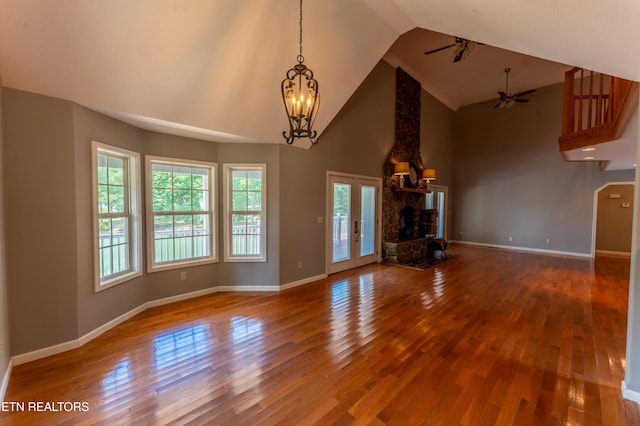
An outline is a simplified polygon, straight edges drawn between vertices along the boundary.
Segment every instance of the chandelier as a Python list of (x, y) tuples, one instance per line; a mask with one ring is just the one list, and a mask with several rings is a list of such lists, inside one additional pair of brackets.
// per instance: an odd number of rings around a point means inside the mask
[(295, 138), (308, 138), (313, 145), (319, 141), (316, 137), (317, 131), (312, 129), (317, 113), (320, 99), (319, 98), (318, 83), (314, 78), (313, 73), (304, 63), (302, 43), (302, 0), (300, 0), (299, 43), (299, 54), (297, 57), (298, 63), (292, 68), (287, 71), (286, 76), (281, 85), (282, 92), (282, 96), (289, 124), (289, 131), (283, 131), (283, 136), (286, 140), (287, 144), (292, 144)]

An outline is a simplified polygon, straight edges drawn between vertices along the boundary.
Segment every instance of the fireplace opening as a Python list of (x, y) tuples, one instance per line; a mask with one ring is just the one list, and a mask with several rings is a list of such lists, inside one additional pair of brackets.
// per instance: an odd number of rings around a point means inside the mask
[(414, 237), (414, 231), (415, 209), (408, 205), (400, 210), (399, 221), (399, 234), (398, 238), (401, 239), (411, 238)]

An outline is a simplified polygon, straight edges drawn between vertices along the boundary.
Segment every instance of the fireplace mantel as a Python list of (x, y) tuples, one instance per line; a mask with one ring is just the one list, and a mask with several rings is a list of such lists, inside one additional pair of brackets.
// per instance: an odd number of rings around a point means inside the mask
[(424, 194), (431, 193), (432, 191), (428, 189), (422, 188), (409, 188), (403, 187), (405, 188), (395, 187), (391, 187), (391, 190), (395, 192), (408, 192)]

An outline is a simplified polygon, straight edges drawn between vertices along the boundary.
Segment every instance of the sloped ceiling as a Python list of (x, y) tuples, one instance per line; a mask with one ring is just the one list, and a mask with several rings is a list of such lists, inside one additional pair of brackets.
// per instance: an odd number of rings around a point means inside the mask
[[(180, 132), (215, 140), (281, 143), (286, 125), (280, 91), (280, 84), (287, 70), (295, 64), (298, 53), (299, 5), (297, 1), (272, 0), (63, 0), (2, 0), (0, 4), (0, 75), (5, 86), (70, 100), (126, 120), (169, 130), (178, 127)], [(322, 130), (352, 94), (397, 36), (396, 32), (362, 1), (309, 0), (304, 3), (304, 63), (313, 70), (319, 80), (322, 103), (316, 126)]]
[[(148, 128), (210, 140), (283, 143), (282, 132), (287, 126), (278, 88), (287, 70), (295, 64), (298, 51), (298, 1), (286, 0), (4, 0), (0, 2), (0, 74), (4, 86), (67, 99)], [(518, 2), (451, 0), (305, 0), (304, 5), (304, 63), (313, 70), (319, 82), (322, 101), (316, 127), (322, 131), (400, 35), (416, 27), (467, 38), (493, 46), (558, 63), (579, 66), (633, 80), (640, 80), (640, 29), (640, 2), (624, 0), (590, 1), (579, 0)]]

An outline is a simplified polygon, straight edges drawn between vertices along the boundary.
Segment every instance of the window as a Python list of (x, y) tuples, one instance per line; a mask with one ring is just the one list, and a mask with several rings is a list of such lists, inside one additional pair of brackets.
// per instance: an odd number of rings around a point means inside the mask
[(225, 261), (266, 262), (266, 164), (224, 164), (224, 194), (225, 216)]
[(108, 146), (94, 141), (92, 144), (94, 209), (95, 237), (94, 255), (95, 263), (95, 290), (99, 291), (130, 279), (141, 274), (141, 268), (139, 192), (139, 154), (118, 148)]
[(147, 242), (148, 270), (153, 271), (170, 269), (199, 264), (209, 263), (217, 261), (217, 248), (215, 211), (214, 207), (216, 196), (214, 181), (217, 168), (216, 164), (189, 160), (181, 160), (146, 156), (147, 206)]

